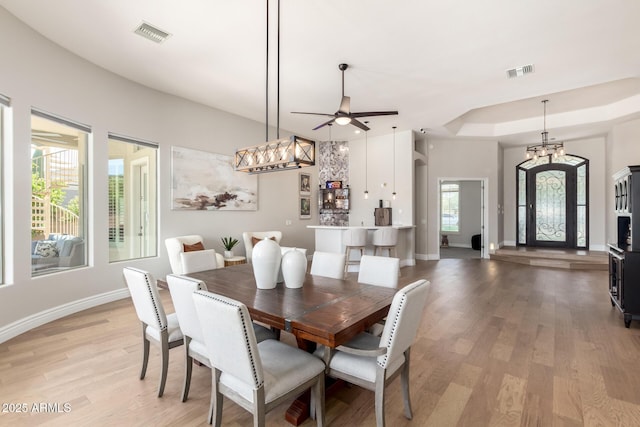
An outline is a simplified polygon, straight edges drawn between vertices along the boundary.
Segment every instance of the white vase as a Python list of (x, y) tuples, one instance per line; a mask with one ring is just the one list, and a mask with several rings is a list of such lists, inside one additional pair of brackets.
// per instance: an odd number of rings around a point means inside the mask
[(234, 255), (233, 250), (225, 250), (224, 253), (224, 258), (230, 259), (228, 258), (233, 258)]
[(282, 256), (280, 246), (273, 239), (265, 238), (259, 242), (253, 247), (252, 254), (252, 265), (257, 288), (260, 289), (272, 289), (276, 287), (278, 273), (280, 266)]
[(281, 264), (282, 273), (286, 287), (291, 288), (302, 288), (305, 278), (307, 266), (307, 259), (303, 252), (294, 249), (290, 250), (285, 253), (282, 258), (282, 266)]

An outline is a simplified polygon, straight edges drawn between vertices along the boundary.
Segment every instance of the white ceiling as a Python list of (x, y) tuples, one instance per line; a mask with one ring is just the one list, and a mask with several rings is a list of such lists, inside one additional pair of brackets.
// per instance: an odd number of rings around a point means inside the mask
[[(604, 134), (613, 122), (640, 116), (640, 0), (405, 0), (393, 2), (386, 0), (281, 0), (280, 41), (280, 128), (319, 140), (328, 140), (328, 129), (310, 130), (325, 119), (319, 116), (293, 115), (291, 111), (334, 113), (339, 107), (341, 92), (339, 62), (351, 65), (345, 74), (345, 94), (351, 96), (352, 111), (399, 110), (399, 116), (370, 117), (371, 134), (389, 134), (393, 125), (401, 130), (427, 128), (432, 135), (495, 139), (509, 145), (538, 142), (542, 125), (542, 99), (547, 99), (547, 127), (551, 138), (566, 140)], [(0, 0), (0, 5), (52, 41), (106, 69), (150, 87), (257, 120), (265, 122), (266, 0)], [(271, 0), (270, 75), (270, 124), (276, 124), (276, 0)], [(157, 44), (133, 34), (133, 30), (144, 21), (173, 34), (164, 44)], [(536, 72), (517, 79), (507, 79), (505, 70), (533, 63)], [(355, 138), (353, 126), (332, 126), (332, 139)]]

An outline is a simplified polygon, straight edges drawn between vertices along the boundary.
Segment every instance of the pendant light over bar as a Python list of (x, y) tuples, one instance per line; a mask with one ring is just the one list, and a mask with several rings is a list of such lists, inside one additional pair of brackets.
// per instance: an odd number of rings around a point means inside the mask
[(315, 142), (311, 140), (294, 135), (288, 138), (280, 138), (280, 92), (279, 88), (280, 74), (280, 0), (277, 3), (277, 105), (276, 141), (269, 141), (269, 47), (269, 0), (266, 0), (266, 63), (265, 106), (266, 118), (265, 122), (266, 134), (265, 143), (239, 149), (235, 152), (235, 170), (253, 174), (293, 169), (315, 165)]

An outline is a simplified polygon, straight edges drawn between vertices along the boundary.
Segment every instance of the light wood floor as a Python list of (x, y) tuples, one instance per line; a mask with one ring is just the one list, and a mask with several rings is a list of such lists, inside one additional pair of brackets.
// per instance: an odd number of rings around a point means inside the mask
[[(607, 295), (607, 271), (571, 271), (524, 266), (489, 260), (449, 260), (418, 262), (418, 266), (402, 269), (402, 282), (424, 277), (433, 282), (417, 340), (412, 351), (411, 381), (414, 421), (403, 418), (399, 380), (387, 388), (387, 426), (640, 426), (640, 322), (633, 322), (630, 330), (625, 328), (620, 314), (612, 308)], [(210, 374), (205, 367), (194, 367), (190, 398), (185, 404), (180, 402), (183, 362), (182, 347), (173, 349), (164, 397), (156, 398), (159, 358), (153, 346), (146, 380), (138, 380), (141, 352), (138, 322), (129, 299), (99, 307), (50, 323), (0, 345), (0, 395), (2, 404), (27, 404), (30, 412), (34, 403), (69, 404), (70, 413), (0, 413), (0, 425), (95, 426), (204, 425), (209, 400)], [(373, 393), (351, 386), (326, 402), (327, 420), (331, 426), (375, 426)], [(252, 425), (250, 415), (225, 399), (223, 425), (236, 426)], [(267, 415), (268, 426), (283, 426), (284, 405)], [(169, 295), (163, 290), (163, 302), (172, 311)], [(308, 419), (304, 425), (316, 425)]]

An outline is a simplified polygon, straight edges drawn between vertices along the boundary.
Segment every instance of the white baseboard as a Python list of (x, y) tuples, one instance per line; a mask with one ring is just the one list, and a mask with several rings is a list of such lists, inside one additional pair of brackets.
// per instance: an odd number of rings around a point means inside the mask
[(472, 249), (470, 248), (472, 248), (471, 244), (459, 243), (451, 243), (450, 242), (449, 247), (464, 248)]
[(409, 266), (415, 266), (416, 264), (415, 259), (405, 259), (400, 261), (400, 267)]
[(514, 241), (504, 241), (503, 244), (498, 246), (500, 248), (506, 246), (510, 247), (514, 247), (516, 246), (516, 242)]
[(81, 299), (31, 315), (0, 328), (0, 343), (4, 342), (34, 328), (77, 312), (107, 303), (126, 298), (130, 296), (128, 288), (123, 288), (117, 290)]

